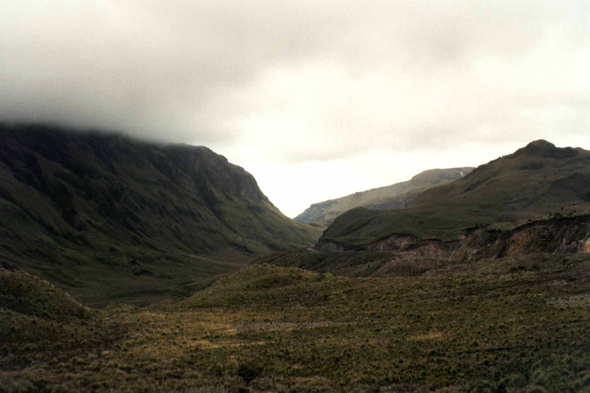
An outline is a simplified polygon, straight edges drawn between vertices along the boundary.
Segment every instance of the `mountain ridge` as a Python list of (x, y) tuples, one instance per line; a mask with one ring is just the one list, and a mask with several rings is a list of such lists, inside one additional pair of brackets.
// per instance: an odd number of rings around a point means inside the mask
[(459, 168), (436, 169), (427, 170), (413, 176), (410, 180), (347, 195), (342, 197), (313, 204), (301, 214), (294, 218), (295, 221), (305, 223), (317, 223), (327, 225), (331, 224), (337, 216), (353, 208), (361, 206), (379, 210), (398, 208), (404, 207), (411, 199), (414, 194), (427, 188), (458, 179), (469, 173), (474, 168), (470, 167), (457, 167)]
[[(319, 229), (294, 222), (282, 214), (261, 191), (252, 175), (206, 147), (194, 147), (187, 145), (166, 145), (134, 140), (121, 135), (96, 132), (77, 132), (54, 126), (0, 124), (0, 257), (4, 263), (20, 267), (47, 280), (58, 283), (74, 295), (94, 297), (89, 292), (93, 276), (122, 274), (125, 279), (105, 280), (107, 288), (94, 287), (103, 298), (130, 293), (186, 292), (187, 285), (205, 285), (210, 278), (236, 269), (252, 257), (271, 251), (292, 249), (313, 244), (319, 236)], [(195, 255), (203, 256), (196, 265)], [(177, 282), (191, 282), (178, 286)]]
[(461, 179), (417, 193), (405, 209), (390, 211), (371, 211), (359, 208), (347, 212), (339, 217), (324, 233), (322, 239), (353, 245), (367, 244), (380, 238), (395, 234), (407, 234), (422, 238), (438, 238), (449, 240), (458, 237), (462, 229), (475, 226), (495, 224), (510, 226), (519, 221), (538, 218), (562, 211), (566, 213), (585, 212), (590, 206), (590, 152), (580, 148), (558, 148), (545, 140), (533, 142), (511, 154), (504, 156), (478, 167)]

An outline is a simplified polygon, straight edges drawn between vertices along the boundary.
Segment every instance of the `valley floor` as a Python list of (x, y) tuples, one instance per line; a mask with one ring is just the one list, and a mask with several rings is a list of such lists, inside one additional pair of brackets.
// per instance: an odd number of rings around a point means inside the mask
[(450, 266), (418, 277), (348, 278), (259, 264), (226, 277), (188, 299), (160, 303), (145, 309), (115, 304), (75, 322), (61, 322), (4, 309), (0, 315), (0, 392), (49, 391), (220, 392), (257, 391), (458, 392), (590, 392), (590, 256), (539, 255)]

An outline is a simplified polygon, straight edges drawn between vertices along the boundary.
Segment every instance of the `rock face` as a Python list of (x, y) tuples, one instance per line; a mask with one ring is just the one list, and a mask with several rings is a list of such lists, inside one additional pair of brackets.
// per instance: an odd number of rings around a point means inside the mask
[(322, 251), (352, 251), (393, 252), (398, 253), (405, 259), (430, 259), (448, 262), (470, 261), (486, 258), (516, 257), (536, 253), (564, 253), (583, 254), (590, 253), (590, 215), (584, 215), (573, 217), (561, 217), (531, 222), (508, 231), (491, 230), (484, 228), (478, 228), (468, 229), (463, 232), (459, 240), (446, 242), (439, 239), (420, 239), (411, 235), (393, 235), (363, 246), (350, 247), (330, 241), (321, 241), (316, 245), (316, 249)]
[(313, 204), (302, 213), (295, 218), (295, 221), (303, 223), (317, 223), (325, 225), (329, 225), (341, 214), (350, 209), (361, 206), (377, 210), (402, 208), (406, 206), (412, 198), (414, 194), (434, 186), (457, 180), (466, 175), (474, 169), (470, 167), (463, 168), (435, 169), (425, 171), (415, 176), (409, 181), (398, 183), (388, 186), (360, 192), (336, 199)]
[[(132, 140), (119, 135), (94, 132), (79, 133), (42, 125), (0, 125), (0, 262), (29, 270), (33, 273), (65, 287), (74, 294), (77, 288), (85, 288), (97, 274), (104, 278), (114, 275), (139, 283), (133, 290), (160, 293), (162, 282), (168, 288), (175, 288), (173, 278), (197, 281), (239, 268), (235, 263), (269, 251), (284, 250), (313, 245), (319, 236), (319, 230), (293, 221), (283, 215), (261, 191), (252, 175), (207, 148), (184, 145), (160, 145)], [(134, 287), (123, 279), (116, 286), (122, 290), (130, 290)], [(142, 283), (149, 281), (146, 277), (150, 277), (149, 291)], [(114, 284), (116, 280), (105, 280), (105, 285)]]
[(557, 218), (529, 223), (508, 232), (492, 231), (481, 229), (466, 231), (459, 247), (455, 247), (451, 256), (452, 260), (477, 259), (488, 257), (498, 258), (503, 256), (516, 257), (534, 253), (561, 253), (584, 254), (590, 253), (590, 216), (585, 215), (576, 217), (564, 218)]
[(420, 239), (411, 235), (393, 235), (363, 246), (340, 244), (330, 240), (321, 240), (314, 250), (302, 250), (271, 254), (259, 258), (254, 263), (266, 263), (286, 267), (296, 267), (312, 271), (358, 277), (408, 276), (426, 274), (434, 274), (438, 270), (471, 263), (486, 259), (495, 259), (509, 257), (523, 258), (532, 255), (573, 254), (590, 254), (590, 215), (582, 215), (573, 217), (559, 217), (527, 223), (511, 230), (503, 231), (480, 227), (464, 230), (459, 239), (454, 241), (443, 241), (439, 239)]

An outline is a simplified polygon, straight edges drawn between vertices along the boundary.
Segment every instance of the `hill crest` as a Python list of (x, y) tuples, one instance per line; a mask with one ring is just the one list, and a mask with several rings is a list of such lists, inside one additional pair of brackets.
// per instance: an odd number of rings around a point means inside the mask
[(512, 154), (499, 158), (477, 168), (461, 179), (417, 193), (404, 209), (391, 211), (354, 210), (341, 215), (324, 233), (322, 240), (329, 240), (354, 245), (368, 244), (378, 239), (394, 234), (409, 234), (418, 238), (438, 238), (449, 240), (458, 238), (462, 230), (469, 227), (494, 224), (512, 226), (519, 222), (545, 217), (557, 212), (564, 214), (586, 212), (590, 207), (590, 152), (582, 149), (558, 148), (546, 141), (536, 141)]
[(413, 176), (411, 180), (355, 193), (339, 198), (313, 204), (301, 214), (296, 217), (294, 221), (305, 223), (317, 223), (325, 225), (331, 224), (340, 214), (357, 207), (365, 207), (376, 210), (380, 210), (405, 207), (416, 192), (438, 185), (456, 180), (468, 174), (473, 168), (468, 167), (460, 168), (438, 169), (427, 170)]

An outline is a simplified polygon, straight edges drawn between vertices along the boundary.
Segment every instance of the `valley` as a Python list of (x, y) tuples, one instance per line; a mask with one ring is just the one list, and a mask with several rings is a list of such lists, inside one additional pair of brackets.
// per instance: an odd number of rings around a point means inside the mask
[(252, 175), (207, 148), (142, 142), (115, 134), (73, 131), (44, 125), (1, 125), (0, 131), (0, 393), (25, 392), (353, 392), (590, 392), (590, 151), (558, 147), (541, 140), (475, 169), (467, 167), (423, 172), (410, 180), (356, 198), (367, 202), (345, 211), (306, 211), (318, 216), (308, 224), (286, 218), (261, 191)]
[(0, 393), (590, 393), (590, 1), (325, 1), (99, 0), (0, 0)]
[(260, 190), (253, 176), (205, 147), (182, 145), (164, 145), (134, 140), (118, 134), (88, 130), (83, 132), (47, 125), (0, 125), (0, 262), (7, 266), (15, 266), (53, 282), (87, 304), (105, 305), (112, 301), (122, 301), (144, 305), (171, 295), (187, 295), (224, 274), (239, 270), (253, 257), (267, 252), (294, 249), (314, 244), (321, 234), (319, 228), (294, 222), (282, 214)]

